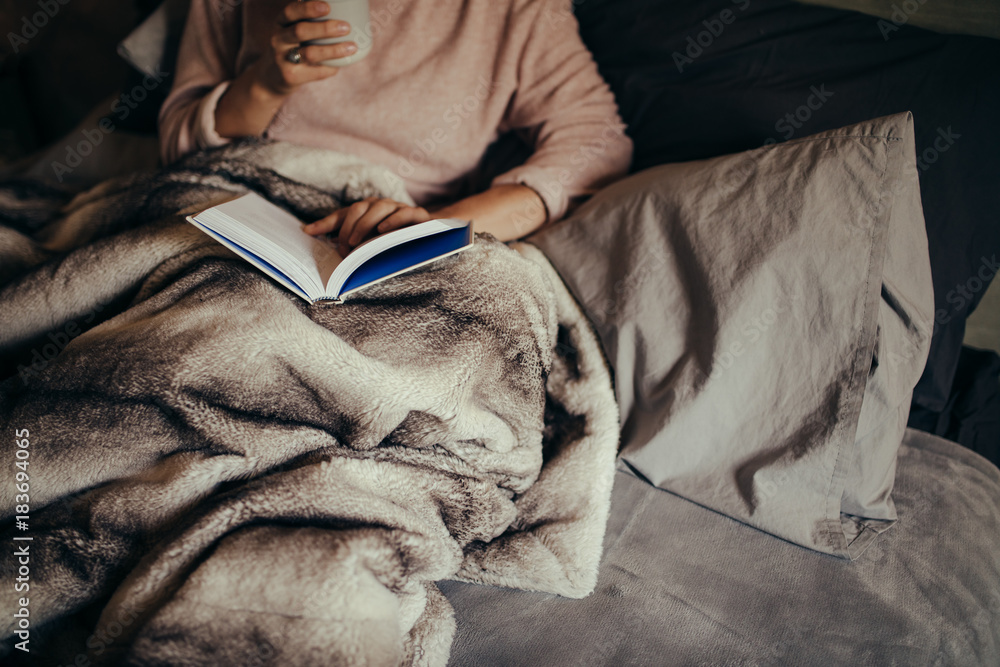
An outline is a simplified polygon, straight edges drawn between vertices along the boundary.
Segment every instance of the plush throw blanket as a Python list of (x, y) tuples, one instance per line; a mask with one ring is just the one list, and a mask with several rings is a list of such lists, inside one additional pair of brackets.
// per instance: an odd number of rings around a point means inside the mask
[(7, 659), (40, 664), (117, 664), (444, 665), (456, 622), (435, 581), (455, 579), (582, 597), (594, 588), (608, 508), (618, 429), (609, 376), (591, 329), (544, 256), (530, 245), (515, 250), (482, 236), (471, 250), (358, 293), (344, 305), (307, 305), (182, 220), (181, 215), (225, 195), (253, 189), (308, 219), (368, 194), (407, 197), (394, 175), (341, 155), (278, 144), (247, 143), (195, 156), (168, 170), (104, 184), (54, 212), (60, 194), (26, 182), (0, 187), (1, 350), (7, 378), (0, 387), (4, 461), (25, 460), (27, 491), (18, 497), (12, 478), (1, 484), (4, 582), (14, 581), (22, 564), (11, 545), (27, 553), (30, 590), (3, 586), (2, 609), (27, 609), (27, 622), (7, 612), (1, 620)]

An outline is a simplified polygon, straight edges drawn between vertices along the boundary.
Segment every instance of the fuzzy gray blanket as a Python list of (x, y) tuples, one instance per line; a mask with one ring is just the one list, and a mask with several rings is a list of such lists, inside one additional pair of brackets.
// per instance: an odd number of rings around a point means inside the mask
[(444, 665), (457, 621), (434, 581), (454, 579), (582, 597), (595, 586), (610, 495), (619, 426), (609, 376), (590, 326), (543, 255), (530, 245), (515, 250), (484, 236), (468, 251), (363, 291), (343, 305), (307, 305), (185, 222), (181, 216), (225, 194), (255, 190), (307, 219), (369, 194), (407, 198), (395, 175), (345, 156), (279, 144), (246, 143), (194, 156), (170, 169), (104, 184), (53, 211), (60, 194), (25, 182), (0, 187), (0, 362), (7, 378), (0, 387), (0, 419), (8, 480), (0, 485), (3, 517), (2, 598), (5, 660), (27, 664), (246, 665)]

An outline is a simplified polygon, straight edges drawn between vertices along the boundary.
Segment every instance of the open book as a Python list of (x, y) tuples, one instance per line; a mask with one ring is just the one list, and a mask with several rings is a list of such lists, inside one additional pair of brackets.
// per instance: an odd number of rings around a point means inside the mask
[(291, 214), (255, 193), (250, 193), (190, 216), (186, 219), (296, 294), (311, 302), (329, 300), (340, 302), (343, 297), (359, 289), (468, 248), (474, 242), (471, 222), (452, 219), (431, 220), (377, 236), (358, 246), (345, 258), (340, 256), (334, 243), (323, 237), (313, 237), (302, 230), (303, 223)]

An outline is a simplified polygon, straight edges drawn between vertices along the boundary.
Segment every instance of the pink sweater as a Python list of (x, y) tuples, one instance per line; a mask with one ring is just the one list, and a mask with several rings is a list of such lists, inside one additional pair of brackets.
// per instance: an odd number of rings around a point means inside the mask
[[(535, 189), (545, 202), (550, 222), (564, 216), (570, 198), (587, 195), (626, 173), (633, 152), (611, 92), (581, 40), (567, 0), (370, 0), (372, 49), (367, 58), (345, 68), (329, 79), (304, 85), (290, 96), (265, 133), (270, 138), (342, 151), (388, 167), (403, 177), (412, 196), (420, 204), (453, 198), (466, 177), (478, 166), (487, 146), (506, 130), (517, 130), (535, 149), (528, 162), (494, 179), (493, 184), (520, 183)], [(195, 149), (227, 143), (214, 129), (214, 110), (229, 83), (262, 54), (285, 0), (192, 0), (173, 88), (160, 113), (161, 153), (168, 163)]]

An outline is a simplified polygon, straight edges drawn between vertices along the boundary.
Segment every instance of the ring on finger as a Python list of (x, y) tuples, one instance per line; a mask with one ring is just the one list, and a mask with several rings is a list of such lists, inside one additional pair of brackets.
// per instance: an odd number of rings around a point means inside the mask
[(297, 45), (289, 50), (286, 54), (286, 59), (293, 64), (298, 64), (302, 62), (302, 56), (300, 48)]

